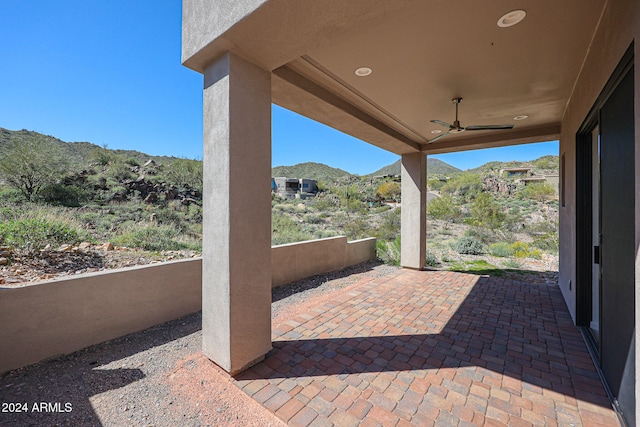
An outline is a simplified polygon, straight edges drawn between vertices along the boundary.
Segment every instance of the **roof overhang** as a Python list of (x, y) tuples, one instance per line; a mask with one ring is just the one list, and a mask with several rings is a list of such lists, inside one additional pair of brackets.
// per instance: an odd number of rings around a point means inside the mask
[[(228, 50), (272, 72), (272, 101), (277, 104), (397, 154), (421, 151), (430, 154), (559, 139), (564, 114), (604, 8), (606, 0), (522, 0), (516, 5), (510, 0), (483, 2), (428, 0), (329, 0), (323, 3), (311, 0), (230, 1), (184, 0), (183, 58), (185, 65), (202, 72), (206, 66)], [(450, 101), (457, 96), (463, 98), (458, 110), (461, 125), (515, 124), (512, 130), (470, 131), (454, 134), (431, 142), (445, 128), (430, 121), (436, 119), (453, 124), (456, 108)], [(515, 9), (526, 10), (526, 18), (517, 25), (505, 28), (498, 26), (499, 17)], [(369, 76), (359, 76), (354, 72), (363, 66), (373, 69)], [(199, 40), (190, 33), (199, 31)], [(528, 116), (523, 120), (514, 120), (519, 116)]]

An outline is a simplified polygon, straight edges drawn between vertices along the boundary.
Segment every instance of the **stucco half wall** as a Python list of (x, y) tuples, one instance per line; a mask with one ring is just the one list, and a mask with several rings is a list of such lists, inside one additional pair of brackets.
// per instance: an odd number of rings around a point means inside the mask
[(336, 271), (367, 261), (376, 259), (376, 238), (369, 238), (348, 242), (345, 236), (336, 237), (289, 244), (272, 246), (272, 288), (278, 287), (306, 277), (328, 272)]
[(31, 364), (60, 355), (71, 353), (85, 347), (147, 328), (201, 310), (202, 263), (200, 258), (94, 273), (89, 273), (66, 279), (61, 279), (23, 287), (0, 289), (0, 345), (0, 373)]

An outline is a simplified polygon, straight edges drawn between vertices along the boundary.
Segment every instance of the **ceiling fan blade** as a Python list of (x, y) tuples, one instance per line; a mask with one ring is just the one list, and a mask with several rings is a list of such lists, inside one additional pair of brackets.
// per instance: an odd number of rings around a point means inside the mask
[(449, 135), (450, 132), (445, 132), (441, 134), (428, 141), (428, 143), (432, 143), (448, 135)]
[(434, 123), (438, 124), (447, 128), (449, 128), (453, 127), (452, 125), (443, 121), (439, 120), (431, 120), (432, 123)]
[(515, 126), (512, 124), (508, 124), (510, 125), (479, 125), (469, 126), (465, 127), (465, 130), (471, 130), (469, 131), (478, 130), (502, 130), (511, 129)]

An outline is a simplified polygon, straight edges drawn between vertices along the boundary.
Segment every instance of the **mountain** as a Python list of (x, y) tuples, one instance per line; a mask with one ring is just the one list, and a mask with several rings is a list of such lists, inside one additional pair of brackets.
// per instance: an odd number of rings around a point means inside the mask
[[(90, 161), (93, 153), (98, 150), (103, 148), (90, 142), (66, 142), (52, 136), (41, 134), (37, 132), (23, 129), (16, 131), (5, 129), (0, 127), (0, 155), (7, 143), (24, 141), (29, 139), (40, 138), (47, 142), (60, 148), (72, 166), (81, 164), (84, 165)], [(110, 152), (130, 158), (134, 158), (143, 163), (150, 159), (162, 163), (170, 163), (174, 157), (164, 156), (152, 156), (135, 150), (109, 149)]]
[[(427, 158), (427, 173), (430, 175), (447, 175), (461, 172), (461, 170), (442, 161), (434, 158)], [(369, 176), (392, 175), (400, 175), (401, 171), (401, 160), (399, 160), (378, 170), (368, 175)]]
[(346, 171), (328, 166), (324, 164), (311, 162), (307, 162), (289, 166), (277, 166), (272, 169), (272, 177), (304, 178), (326, 181), (335, 181), (340, 178), (353, 175)]

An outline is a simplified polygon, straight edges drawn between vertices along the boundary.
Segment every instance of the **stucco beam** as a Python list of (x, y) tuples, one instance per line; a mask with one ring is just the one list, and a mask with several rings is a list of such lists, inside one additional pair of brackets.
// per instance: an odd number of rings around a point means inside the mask
[(272, 101), (276, 104), (305, 116), (384, 149), (400, 155), (420, 152), (420, 144), (375, 118), (334, 93), (285, 66), (274, 70), (272, 82)]
[(201, 73), (212, 62), (227, 51), (246, 58), (266, 70), (272, 70), (306, 54), (309, 50), (329, 44), (349, 33), (354, 32), (375, 19), (421, 1), (417, 0), (322, 0), (298, 0), (292, 1), (270, 0), (183, 0), (182, 60), (184, 65)]
[(439, 141), (433, 144), (427, 144), (423, 146), (422, 152), (427, 155), (447, 153), (479, 149), (490, 148), (556, 140), (560, 139), (561, 129), (560, 123), (547, 126), (519, 129), (515, 129), (510, 131), (497, 131), (476, 137)]

